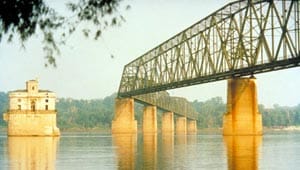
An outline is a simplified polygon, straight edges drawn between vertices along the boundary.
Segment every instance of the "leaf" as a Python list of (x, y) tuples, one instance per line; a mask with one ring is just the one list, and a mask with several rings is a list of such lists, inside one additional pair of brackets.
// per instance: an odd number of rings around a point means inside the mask
[(128, 4), (125, 9), (128, 10), (132, 9), (131, 8), (130, 4), (129, 6)]
[(95, 40), (96, 40), (100, 37), (102, 32), (100, 31), (102, 30), (98, 30), (95, 35)]
[(113, 26), (117, 24), (117, 19), (118, 18), (114, 17), (111, 22), (112, 27)]
[(90, 30), (88, 29), (84, 29), (82, 30), (85, 37), (88, 37), (90, 32)]

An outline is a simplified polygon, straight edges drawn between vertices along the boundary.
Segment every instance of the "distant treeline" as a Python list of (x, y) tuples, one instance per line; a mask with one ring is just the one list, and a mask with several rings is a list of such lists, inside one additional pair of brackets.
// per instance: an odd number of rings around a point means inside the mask
[[(57, 119), (58, 127), (62, 129), (91, 129), (95, 128), (99, 129), (109, 129), (114, 115), (114, 101), (117, 94), (114, 94), (103, 99), (85, 100), (80, 100), (68, 98), (58, 98), (56, 106), (58, 112)], [(217, 128), (222, 127), (222, 117), (226, 110), (226, 105), (221, 97), (216, 97), (203, 102), (196, 101), (190, 102), (199, 113), (198, 118), (198, 128)], [(288, 107), (276, 105), (272, 108), (266, 108), (262, 105), (259, 105), (259, 109), (263, 116), (263, 125), (267, 127), (290, 126), (300, 126), (300, 103), (296, 106), (292, 107)], [(7, 93), (0, 92), (0, 110), (1, 114), (0, 126), (4, 127), (6, 124), (2, 118), (2, 114), (8, 109), (8, 97)], [(136, 104), (135, 107), (135, 114), (139, 124), (142, 122), (142, 105)], [(161, 113), (160, 111), (158, 114), (158, 120), (160, 121)]]
[[(263, 122), (263, 126), (268, 127), (292, 126), (300, 126), (300, 103), (296, 106), (292, 107), (274, 105), (273, 108), (265, 108), (265, 106), (260, 103), (259, 107), (259, 111), (262, 115)], [(196, 110), (200, 113), (198, 116), (198, 127), (205, 128), (217, 128), (222, 127), (222, 119), (223, 115), (226, 111), (226, 105), (221, 97), (216, 97), (203, 102), (193, 101), (192, 104)]]

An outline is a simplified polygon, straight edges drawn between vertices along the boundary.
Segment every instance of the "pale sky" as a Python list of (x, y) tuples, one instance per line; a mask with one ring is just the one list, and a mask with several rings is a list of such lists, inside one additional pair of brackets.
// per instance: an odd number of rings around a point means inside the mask
[[(81, 34), (74, 34), (68, 41), (66, 46), (61, 47), (61, 54), (57, 59), (58, 68), (45, 68), (42, 47), (39, 36), (35, 36), (25, 43), (27, 49), (23, 49), (17, 40), (12, 43), (8, 43), (3, 39), (0, 45), (0, 90), (5, 92), (18, 89), (23, 89), (27, 80), (38, 78), (39, 80), (41, 89), (47, 89), (56, 92), (58, 97), (69, 97), (79, 99), (88, 99), (103, 98), (115, 92), (117, 92), (123, 68), (126, 64), (198, 21), (229, 2), (228, 0), (212, 0), (208, 1), (192, 0), (155, 0), (151, 1), (141, 0), (127, 0), (124, 4), (130, 4), (131, 9), (127, 11), (120, 11), (127, 21), (120, 27), (112, 28), (103, 33), (103, 37), (96, 41), (92, 39), (87, 39)], [(258, 102), (270, 107), (274, 104), (293, 106), (300, 103), (300, 94), (298, 90), (300, 86), (300, 67), (281, 71), (260, 74), (256, 75), (258, 87)], [(171, 95), (185, 97), (191, 101), (195, 100), (204, 101), (217, 96), (221, 96), (226, 103), (226, 81), (220, 81), (218, 82), (198, 85), (169, 91)], [(64, 10), (63, 2), (57, 0), (52, 2), (55, 7)], [(111, 52), (116, 57), (112, 59), (110, 56)]]

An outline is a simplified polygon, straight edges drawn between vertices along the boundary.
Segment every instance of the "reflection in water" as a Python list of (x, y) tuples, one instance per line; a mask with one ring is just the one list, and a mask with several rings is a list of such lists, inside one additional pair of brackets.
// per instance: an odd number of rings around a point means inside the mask
[(137, 134), (113, 134), (113, 141), (114, 145), (118, 148), (116, 149), (117, 155), (118, 165), (118, 169), (127, 169), (125, 170), (135, 169), (136, 150), (137, 142)]
[(9, 163), (10, 169), (46, 169), (51, 170), (55, 169), (56, 154), (58, 141), (59, 141), (59, 137), (8, 137), (8, 151)]
[(160, 169), (171, 169), (173, 168), (174, 156), (174, 133), (165, 133), (161, 135), (162, 141), (162, 147), (160, 156), (162, 156), (161, 160), (161, 164), (162, 168)]
[(174, 155), (174, 167), (176, 167), (176, 169), (186, 169), (189, 168), (185, 166), (185, 159), (187, 155), (187, 136), (185, 135), (176, 135), (174, 136), (175, 140)]
[(253, 170), (258, 169), (259, 146), (261, 145), (262, 137), (263, 136), (224, 136), (223, 138), (226, 145), (227, 151), (227, 155), (228, 169), (231, 170), (235, 170), (242, 169), (244, 170), (249, 169)]
[(187, 143), (187, 135), (175, 135), (175, 139), (176, 145), (184, 145), (184, 147)]
[(143, 161), (142, 168), (145, 169), (157, 169), (157, 134), (155, 133), (153, 134), (143, 134)]
[(187, 141), (188, 145), (196, 145), (197, 143), (197, 135), (191, 134), (193, 135), (188, 135), (187, 137)]

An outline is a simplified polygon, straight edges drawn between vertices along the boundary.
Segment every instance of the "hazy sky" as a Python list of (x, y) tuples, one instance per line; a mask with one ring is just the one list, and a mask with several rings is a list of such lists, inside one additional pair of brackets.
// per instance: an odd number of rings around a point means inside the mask
[[(25, 43), (26, 49), (22, 48), (18, 41), (9, 44), (3, 39), (0, 45), (0, 90), (5, 92), (17, 89), (21, 89), (25, 88), (25, 82), (30, 79), (39, 79), (41, 89), (48, 89), (56, 92), (58, 97), (70, 97), (78, 99), (82, 99), (103, 98), (117, 91), (121, 77), (123, 66), (174, 35), (208, 15), (214, 11), (220, 8), (229, 1), (219, 0), (202, 1), (198, 0), (161, 0), (145, 1), (130, 0), (124, 2), (131, 5), (131, 9), (127, 11), (120, 11), (127, 21), (120, 27), (113, 28), (104, 32), (103, 37), (96, 41), (85, 38), (79, 33), (72, 36), (68, 41), (66, 46), (61, 47), (61, 54), (57, 59), (58, 68), (45, 68), (42, 47), (38, 36), (35, 36)], [(292, 106), (300, 103), (300, 94), (298, 88), (300, 85), (300, 68), (292, 69), (262, 74), (257, 75), (258, 93), (259, 102), (267, 106), (271, 106), (275, 104)], [(198, 85), (169, 91), (172, 95), (186, 97), (190, 100), (195, 100), (204, 101), (216, 96), (221, 96), (226, 102), (226, 81)], [(64, 10), (64, 4), (57, 0), (51, 2), (55, 7)], [(111, 59), (110, 54), (116, 56)]]

